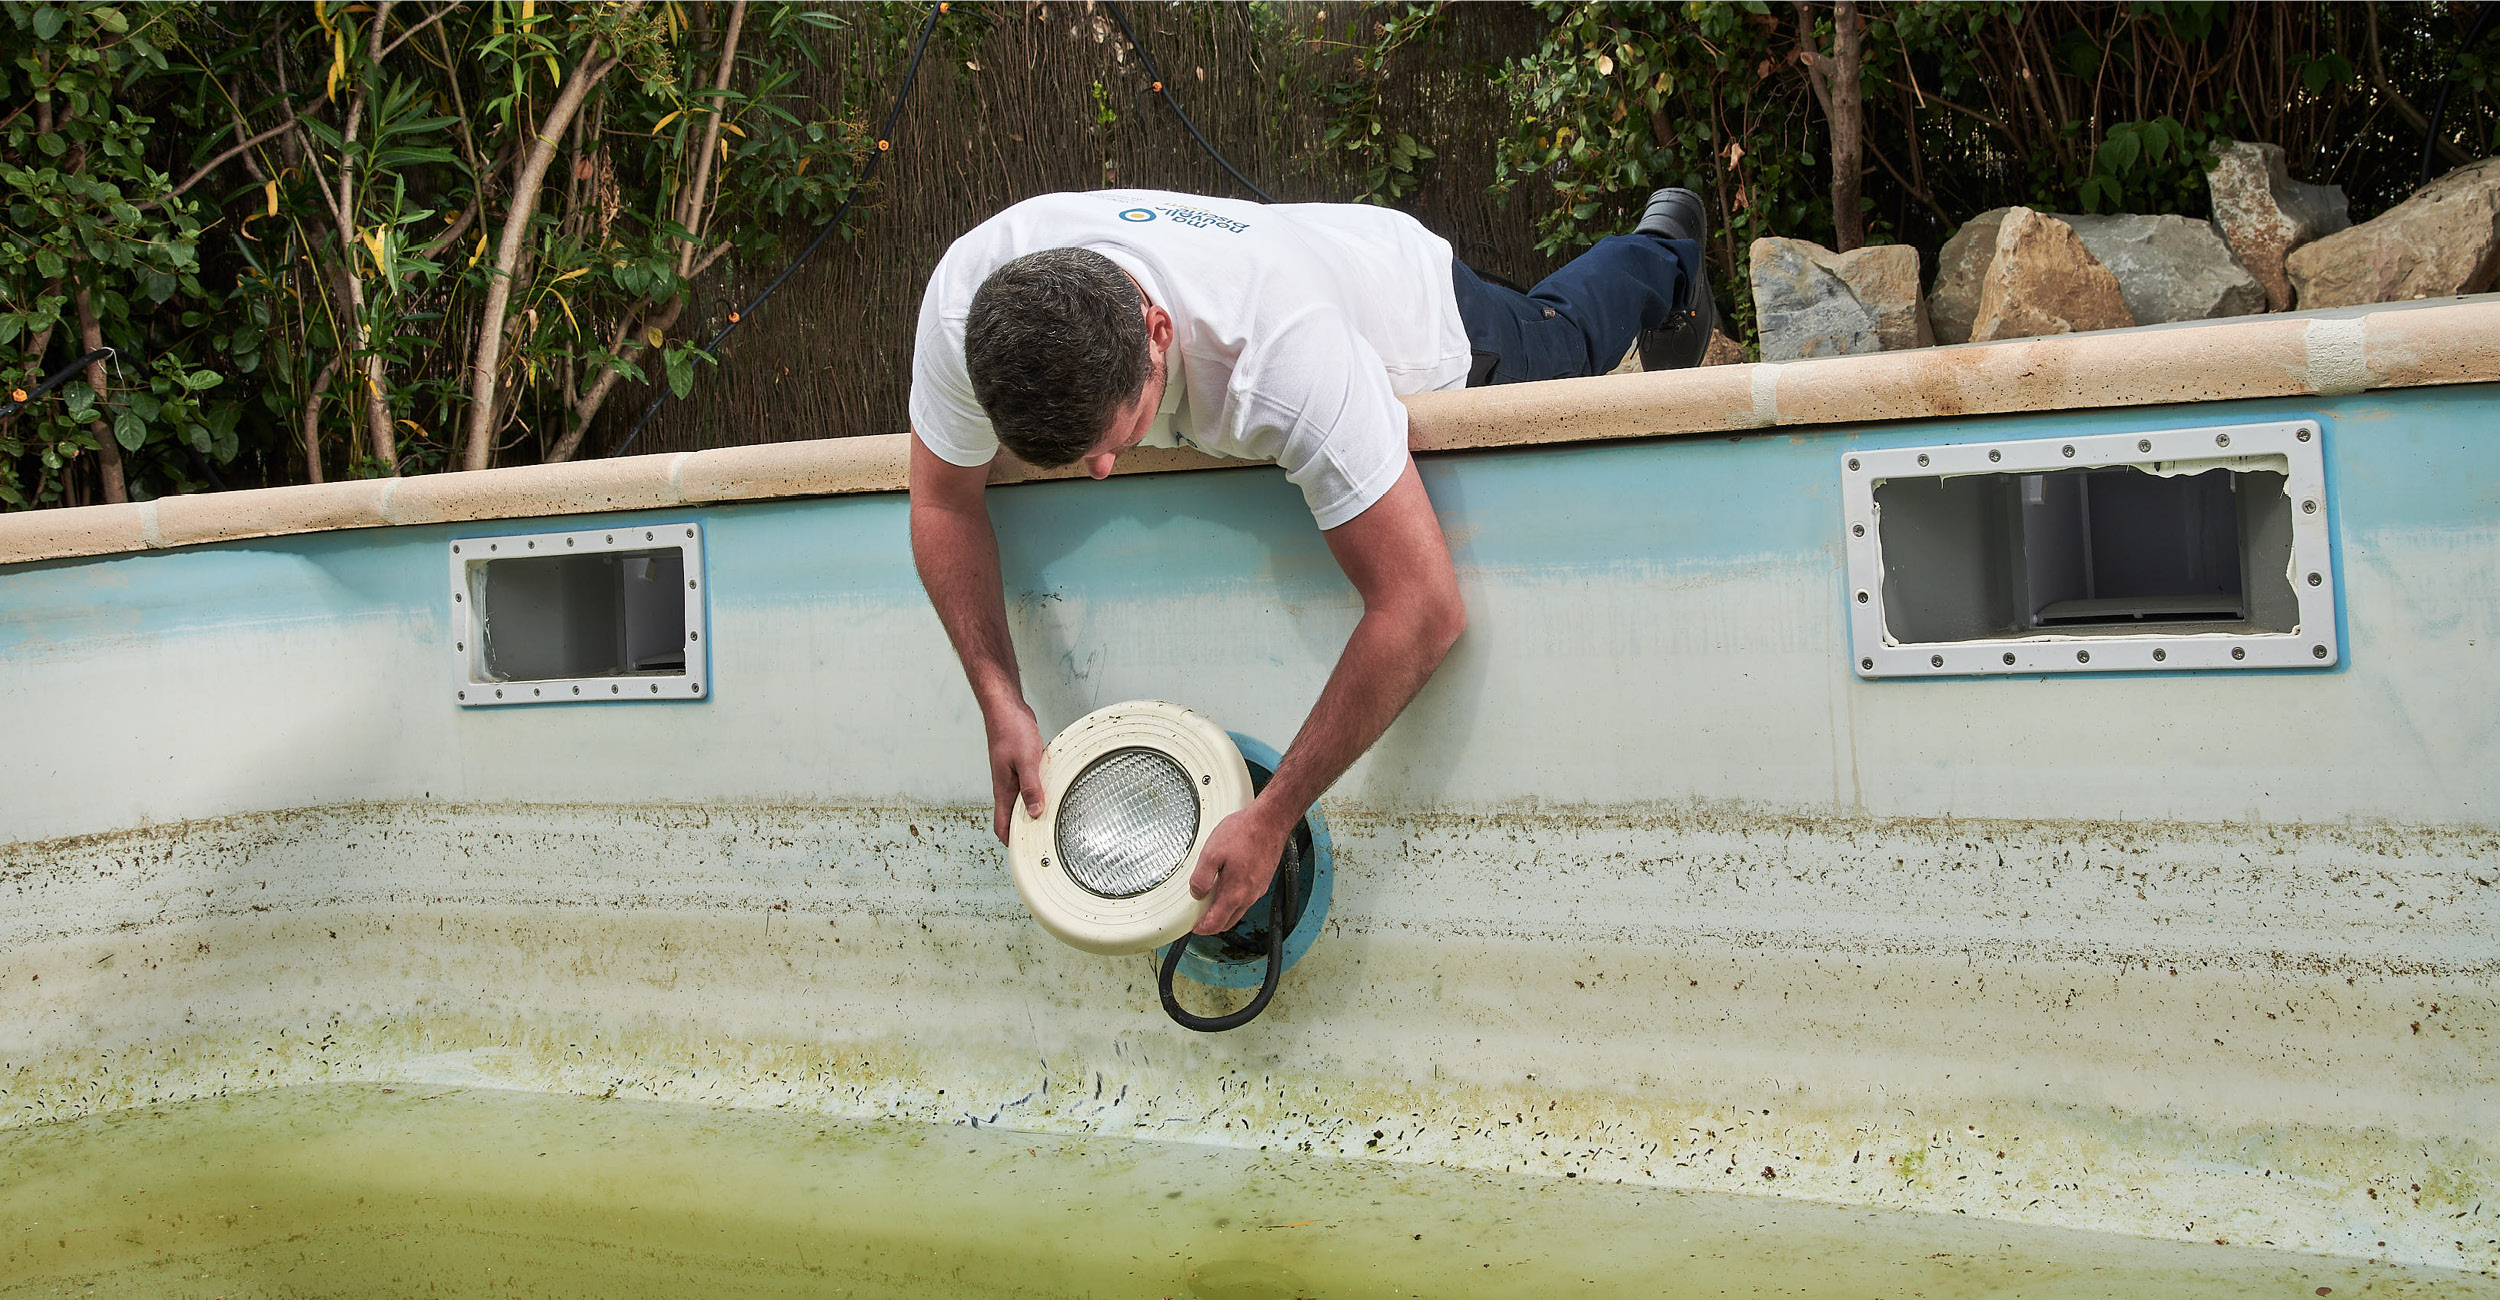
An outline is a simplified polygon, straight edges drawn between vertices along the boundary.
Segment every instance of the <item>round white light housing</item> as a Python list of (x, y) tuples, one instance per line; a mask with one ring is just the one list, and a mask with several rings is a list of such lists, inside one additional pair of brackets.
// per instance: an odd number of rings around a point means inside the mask
[(1192, 898), (1187, 885), (1199, 853), (1217, 824), (1252, 801), (1252, 782), (1241, 752), (1223, 729), (1184, 707), (1160, 701), (1135, 701), (1102, 708), (1069, 726), (1046, 746), (1042, 761), (1043, 813), (1034, 818), (1017, 802), (1010, 823), (1008, 861), (1024, 903), (1048, 932), (1072, 946), (1107, 956), (1147, 951), (1186, 935), (1204, 912), (1205, 900)]

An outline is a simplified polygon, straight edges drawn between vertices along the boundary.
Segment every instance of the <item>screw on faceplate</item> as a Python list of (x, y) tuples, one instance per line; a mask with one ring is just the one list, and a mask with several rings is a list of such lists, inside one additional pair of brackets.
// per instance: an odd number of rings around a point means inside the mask
[(2072, 458), (2077, 454), (2074, 445), (2065, 445), (2062, 449), (2062, 455), (2067, 458)]
[(2003, 663), (2011, 667), (2016, 661), (2016, 655), (2011, 652), (2006, 652), (2002, 657)]
[(2246, 656), (2245, 648), (2235, 646), (2232, 650), (2232, 657), (2236, 660), (2244, 660)]
[(1870, 657), (1861, 659), (1861, 668), (1870, 672), (1874, 666), (1874, 661)]
[(1847, 467), (1854, 472), (1860, 468), (1860, 463), (1859, 459), (1853, 457), (1847, 460)]
[(2152, 445), (2148, 439), (2140, 439), (2138, 443), (2139, 452), (2148, 453), (2152, 450)]
[(2303, 512), (2314, 514), (2317, 509), (2317, 503), (2313, 500), (2305, 500), (2302, 504)]
[(2229, 434), (2217, 434), (2215, 440), (2217, 447), (2227, 447), (2230, 442)]
[(2157, 662), (2161, 662), (2166, 660), (2166, 651), (2160, 648), (2155, 648), (2152, 652), (2152, 658)]
[(2296, 433), (2297, 440), (2305, 443), (2311, 440), (2311, 430), (2303, 429)]
[(1855, 524), (1852, 530), (1854, 536), (1864, 537), (1865, 533), (1865, 526), (1862, 524)]
[(2088, 663), (2090, 660), (2089, 652), (2079, 650), (2076, 657), (2078, 663)]
[(1927, 467), (1930, 463), (1930, 458), (1926, 453), (1921, 453), (1918, 457), (1917, 463), (1922, 467)]
[(1991, 449), (1989, 453), (1989, 459), (1993, 462), (2001, 461), (2002, 455), (2001, 451), (1996, 449)]
[(2327, 648), (2322, 645), (2314, 645), (2312, 651), (2313, 657), (2322, 660), (2326, 658), (2328, 654)]
[(2318, 586), (2322, 584), (2322, 576), (2318, 573), (2312, 572), (2307, 577), (2308, 584), (2314, 587)]
[(1870, 597), (1868, 592), (1862, 590), (1856, 593), (1856, 599), (1859, 604), (1868, 604)]
[(1941, 655), (1933, 655), (1931, 658), (1931, 666), (1940, 668), (1944, 665), (1944, 661)]

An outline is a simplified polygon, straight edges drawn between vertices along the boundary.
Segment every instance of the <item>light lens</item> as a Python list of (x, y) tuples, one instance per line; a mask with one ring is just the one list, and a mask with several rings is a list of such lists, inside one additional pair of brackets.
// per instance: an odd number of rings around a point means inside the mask
[(1061, 861), (1070, 878), (1090, 892), (1108, 899), (1132, 898), (1161, 885), (1181, 869), (1198, 833), (1199, 801), (1186, 772), (1167, 755), (1147, 748), (1126, 748), (1101, 756), (1076, 777), (1061, 800), (1053, 833)]

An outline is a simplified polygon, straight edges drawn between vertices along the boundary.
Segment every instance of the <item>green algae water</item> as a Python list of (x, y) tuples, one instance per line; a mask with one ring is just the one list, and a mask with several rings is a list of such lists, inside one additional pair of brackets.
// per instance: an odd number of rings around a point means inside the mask
[(475, 1089), (337, 1086), (287, 1089), (0, 1131), (0, 1296), (211, 1297), (1189, 1297), (1193, 1300), (1435, 1296), (1764, 1297), (1937, 1300), (1965, 1297), (2500, 1296), (2500, 1281), (2250, 1249), (2197, 1246), (1931, 1216), (1100, 1138), (1075, 1138)]

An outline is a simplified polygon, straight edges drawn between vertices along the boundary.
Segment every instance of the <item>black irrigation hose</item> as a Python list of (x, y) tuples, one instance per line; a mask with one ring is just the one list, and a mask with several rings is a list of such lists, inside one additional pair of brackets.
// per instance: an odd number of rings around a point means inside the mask
[(1190, 1030), (1209, 1033), (1227, 1031), (1245, 1025), (1259, 1016), (1272, 1001), (1285, 961), (1287, 934), (1300, 915), (1296, 903), (1301, 864), (1288, 838), (1288, 848), (1269, 893), (1270, 912), (1266, 965), (1260, 992), (1250, 1003), (1231, 1013), (1209, 1017), (1189, 1012), (1179, 1004), (1173, 986), (1181, 959), (1190, 947), (1194, 936), (1184, 935), (1169, 945), (1160, 969), (1159, 994), (1164, 1009), (1173, 1021)]
[(1120, 30), (1140, 59), (1151, 82), (1151, 90), (1160, 95), (1181, 123), (1197, 141), (1236, 182), (1264, 203), (1276, 203), (1275, 199), (1251, 181), (1226, 158), (1199, 130), (1174, 98), (1116, 0), (1107, 0), (1106, 6)]
[[(876, 151), (868, 160), (852, 188), (811, 242), (741, 310), (732, 312), (728, 322), (700, 350), (716, 360), (722, 343), (796, 272), (840, 226), (851, 205), (873, 177), (891, 146), (893, 129), (907, 99), (938, 17), (949, 7), (944, 2), (931, 7), (920, 28), (901, 85), (876, 138)], [(609, 455), (623, 455), (671, 394), (664, 385), (648, 404), (624, 440)]]
[[(2450, 94), (2455, 70), (2452, 66), (2442, 77), (2437, 97), (2427, 118), (2417, 184), (2417, 189), (2431, 181), (2441, 122)], [(2496, 6), (2488, 1), (2477, 6), (2475, 16), (2462, 38), (2457, 52), (2460, 57), (2474, 49), (2490, 26)]]

